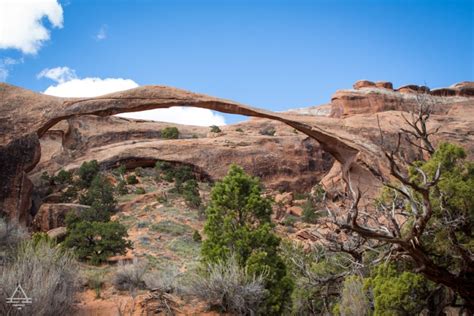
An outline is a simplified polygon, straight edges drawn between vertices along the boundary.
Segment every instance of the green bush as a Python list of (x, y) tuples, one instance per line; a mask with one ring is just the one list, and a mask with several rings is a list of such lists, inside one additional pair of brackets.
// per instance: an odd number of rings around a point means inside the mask
[(365, 288), (371, 292), (373, 296), (374, 310), (374, 316), (391, 315), (418, 315), (426, 306), (427, 299), (430, 293), (431, 283), (424, 278), (421, 274), (416, 274), (405, 271), (398, 271), (394, 264), (381, 264), (373, 269), (371, 276), (365, 280)]
[(161, 137), (164, 139), (178, 139), (180, 134), (178, 128), (174, 127), (165, 127), (161, 132)]
[(126, 166), (123, 164), (122, 163), (119, 167), (114, 170), (114, 174), (118, 175), (122, 177), (125, 175), (126, 171)]
[(138, 180), (136, 176), (134, 175), (129, 175), (127, 178), (127, 183), (131, 185), (137, 184), (138, 182)]
[(89, 188), (86, 193), (86, 194), (80, 197), (80, 203), (86, 205), (92, 206), (94, 209), (99, 210), (110, 213), (110, 214), (116, 211), (116, 201), (113, 194), (114, 188), (105, 176), (97, 175), (96, 176), (91, 183)]
[(202, 241), (202, 237), (199, 232), (200, 231), (195, 230), (193, 234), (193, 240), (196, 242), (200, 242)]
[(144, 194), (146, 193), (146, 192), (144, 188), (140, 187), (138, 188), (136, 188), (135, 194), (141, 194), (139, 195)]
[(190, 166), (184, 165), (185, 166), (180, 166), (175, 169), (174, 175), (175, 183), (175, 187), (178, 193), (183, 193), (183, 185), (186, 181), (194, 179), (194, 175)]
[(145, 176), (145, 172), (143, 168), (141, 167), (136, 167), (134, 171), (136, 176), (141, 177)]
[(152, 225), (151, 224), (150, 230), (168, 234), (175, 236), (183, 235), (190, 232), (191, 230), (190, 226), (173, 221), (169, 220), (164, 220), (159, 222)]
[(99, 166), (97, 160), (91, 160), (93, 161), (83, 162), (78, 171), (78, 173), (80, 180), (80, 185), (84, 188), (88, 188), (92, 181), (96, 176), (99, 172)]
[(200, 206), (202, 202), (200, 197), (198, 184), (196, 180), (189, 180), (184, 183), (183, 190), (183, 196), (187, 204), (192, 207), (198, 207)]
[(61, 193), (61, 197), (60, 198), (61, 202), (66, 203), (70, 203), (74, 201), (77, 198), (78, 194), (78, 189), (75, 185), (71, 185), (67, 187), (66, 190)]
[(168, 199), (166, 193), (164, 193), (157, 196), (157, 202), (161, 203), (163, 204), (168, 202)]
[(289, 227), (293, 227), (296, 222), (296, 218), (295, 217), (291, 215), (287, 215), (283, 222), (284, 225)]
[(216, 184), (212, 190), (210, 204), (206, 211), (207, 217), (204, 230), (207, 236), (202, 245), (201, 256), (204, 263), (214, 263), (225, 262), (231, 254), (235, 254), (238, 264), (252, 274), (257, 275), (265, 274), (265, 287), (268, 291), (263, 303), (258, 312), (264, 314), (278, 314), (283, 312), (288, 304), (292, 288), (292, 281), (287, 272), (286, 265), (278, 253), (280, 240), (273, 231), (273, 227), (270, 216), (272, 212), (270, 200), (261, 196), (261, 186), (259, 180), (248, 175), (240, 167), (232, 165), (226, 177)]
[(234, 131), (240, 132), (244, 132), (242, 128), (238, 128)]
[(317, 222), (318, 216), (318, 215), (311, 199), (307, 199), (306, 203), (303, 206), (303, 211), (302, 218), (304, 222), (314, 224)]
[(72, 176), (72, 172), (68, 171), (66, 171), (63, 169), (62, 168), (54, 178), (55, 182), (59, 183), (60, 184), (71, 184), (72, 182), (73, 177)]
[(71, 227), (70, 230), (68, 226), (68, 235), (64, 241), (64, 245), (69, 248), (73, 248), (79, 259), (86, 260), (86, 259), (90, 260), (92, 264), (98, 264), (105, 261), (109, 257), (115, 255), (124, 255), (128, 248), (132, 249), (130, 240), (125, 239), (128, 235), (125, 226), (117, 222), (98, 222), (80, 221)]
[(220, 133), (221, 131), (221, 130), (218, 126), (214, 125), (213, 125), (211, 126), (210, 127), (210, 132), (215, 133)]
[(164, 161), (157, 161), (155, 165), (155, 170), (156, 170), (158, 174), (157, 178), (162, 179), (168, 182), (172, 182), (174, 178), (174, 168), (172, 164), (168, 162)]
[(275, 128), (272, 126), (267, 126), (263, 128), (259, 131), (261, 135), (272, 136), (274, 136), (276, 132)]
[(117, 185), (116, 187), (116, 191), (119, 195), (123, 195), (128, 194), (128, 190), (126, 186), (126, 182), (124, 180), (120, 180)]

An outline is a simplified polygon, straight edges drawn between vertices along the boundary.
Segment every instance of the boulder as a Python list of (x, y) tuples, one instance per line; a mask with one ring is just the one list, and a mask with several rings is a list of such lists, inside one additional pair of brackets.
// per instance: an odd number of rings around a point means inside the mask
[(387, 89), (389, 90), (393, 90), (393, 84), (391, 82), (385, 81), (377, 81), (375, 84), (376, 87), (381, 88)]
[(307, 200), (306, 199), (303, 199), (299, 200), (293, 200), (293, 203), (292, 204), (296, 206), (302, 206), (306, 204), (307, 202)]
[(412, 94), (423, 93), (427, 93), (431, 90), (429, 88), (425, 86), (421, 86), (410, 84), (411, 85), (406, 85), (402, 86), (395, 90), (401, 93), (408, 93)]
[(299, 206), (292, 206), (287, 209), (287, 213), (295, 216), (300, 217), (303, 215), (303, 208)]
[(292, 203), (293, 199), (293, 193), (291, 192), (284, 192), (286, 193), (277, 194), (274, 199), (275, 201), (275, 203), (283, 205), (289, 205)]
[(53, 239), (55, 239), (58, 241), (62, 241), (65, 237), (67, 233), (67, 228), (65, 227), (58, 227), (47, 231), (48, 236)]
[(356, 81), (353, 85), (353, 89), (357, 89), (356, 90), (363, 88), (371, 87), (375, 87), (377, 85), (374, 82), (366, 80), (358, 80), (360, 81)]
[(86, 209), (90, 208), (90, 206), (75, 204), (66, 203), (50, 204), (46, 203), (41, 205), (37, 213), (34, 218), (32, 223), (33, 229), (40, 231), (46, 232), (59, 227), (66, 226), (64, 221), (67, 213), (71, 212), (75, 212), (78, 214), (82, 211)]

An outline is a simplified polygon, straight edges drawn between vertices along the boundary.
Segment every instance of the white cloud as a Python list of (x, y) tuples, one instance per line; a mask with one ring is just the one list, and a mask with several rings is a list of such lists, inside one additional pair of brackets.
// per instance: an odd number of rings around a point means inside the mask
[(118, 114), (118, 116), (137, 119), (150, 120), (175, 123), (187, 125), (207, 126), (216, 125), (220, 126), (225, 124), (225, 118), (220, 114), (210, 110), (206, 109), (191, 107), (173, 107), (165, 109), (159, 109), (137, 112)]
[(50, 32), (43, 24), (45, 16), (50, 22), (52, 27), (61, 28), (63, 24), (63, 9), (57, 0), (0, 0), (0, 49), (7, 49), (9, 48), (21, 50), (24, 54), (36, 54), (44, 42), (50, 39)]
[[(83, 78), (81, 79), (77, 77), (75, 71), (67, 67), (58, 67), (50, 69), (46, 69), (40, 72), (37, 76), (39, 78), (48, 78), (58, 83), (48, 87), (44, 92), (45, 94), (62, 97), (91, 97), (98, 96), (114, 92), (121, 91), (138, 87), (137, 83), (130, 79), (114, 78)], [(225, 125), (225, 120), (222, 115), (207, 109), (196, 108), (192, 107), (172, 107), (172, 108), (152, 110), (119, 114), (118, 116), (137, 119), (152, 120), (157, 121), (200, 126)]]
[(107, 38), (107, 30), (108, 26), (104, 24), (105, 25), (102, 25), (98, 32), (95, 36), (95, 38), (97, 41), (101, 41)]
[(10, 68), (14, 65), (21, 63), (23, 63), (23, 58), (18, 59), (14, 59), (9, 57), (5, 57), (7, 58), (0, 59), (0, 82), (6, 81), (7, 77), (8, 77)]
[(54, 81), (61, 83), (75, 79), (77, 79), (77, 76), (74, 70), (69, 68), (70, 67), (55, 67), (57, 68), (53, 68), (49, 69), (47, 68), (41, 71), (37, 76), (38, 79), (44, 78), (48, 78)]
[(82, 78), (84, 79), (75, 78), (67, 81), (57, 81), (58, 85), (53, 85), (47, 88), (44, 92), (45, 94), (63, 97), (91, 97), (98, 96), (110, 93), (134, 88), (139, 86), (133, 80), (118, 78), (107, 78), (103, 79), (99, 78)]

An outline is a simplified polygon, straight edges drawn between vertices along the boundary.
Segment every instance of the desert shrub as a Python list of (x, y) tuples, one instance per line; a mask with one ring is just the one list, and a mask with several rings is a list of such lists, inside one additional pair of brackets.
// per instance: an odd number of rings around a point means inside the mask
[(359, 276), (353, 275), (345, 278), (342, 289), (341, 294), (341, 298), (340, 303), (337, 307), (338, 311), (341, 316), (364, 315), (370, 315), (370, 310), (369, 301), (365, 290), (364, 289), (364, 285), (363, 278)]
[[(77, 288), (77, 279), (76, 279), (78, 268), (71, 252), (49, 242), (42, 240), (35, 244), (30, 241), (23, 244), (19, 247), (13, 263), (0, 269), (0, 283), (3, 291), (0, 291), (0, 315), (69, 315), (74, 302), (74, 298)], [(10, 296), (14, 291), (19, 283), (29, 298), (32, 297), (32, 304), (26, 304), (23, 310), (19, 311), (14, 307), (6, 303), (6, 298)]]
[(97, 175), (99, 172), (99, 166), (97, 160), (91, 160), (93, 161), (83, 162), (78, 171), (80, 185), (84, 188), (88, 188), (92, 181)]
[(42, 173), (40, 177), (40, 180), (48, 184), (50, 184), (51, 180), (52, 177), (49, 175), (47, 171), (46, 171), (42, 172)]
[(221, 130), (218, 126), (214, 125), (213, 125), (211, 126), (210, 127), (210, 132), (215, 133), (220, 133), (221, 131)]
[(121, 177), (122, 179), (126, 172), (126, 166), (123, 164), (122, 163), (119, 167), (114, 170), (113, 169), (113, 174), (114, 174)]
[(265, 274), (264, 285), (267, 291), (264, 303), (258, 313), (271, 314), (282, 313), (286, 307), (292, 290), (292, 281), (287, 274), (286, 266), (279, 254), (280, 239), (273, 231), (273, 225), (270, 217), (272, 210), (270, 199), (262, 197), (262, 189), (259, 180), (246, 174), (241, 167), (232, 165), (226, 177), (216, 183), (211, 192), (211, 200), (206, 212), (207, 218), (204, 230), (207, 236), (202, 245), (201, 251), (202, 261), (207, 264), (215, 264), (228, 259), (230, 254), (234, 253), (237, 261), (241, 267), (256, 275)]
[(166, 194), (167, 193), (161, 193), (163, 194), (159, 194), (157, 197), (157, 202), (161, 203), (165, 203), (168, 202), (168, 198)]
[(140, 262), (134, 259), (134, 262), (130, 264), (125, 264), (120, 261), (118, 265), (117, 269), (113, 277), (113, 281), (112, 282), (116, 289), (123, 291), (128, 291), (133, 292), (139, 289), (145, 289), (145, 283), (143, 278), (148, 268), (146, 263), (142, 261)]
[(175, 183), (175, 187), (178, 193), (183, 193), (183, 185), (186, 181), (194, 179), (194, 175), (190, 166), (180, 166), (175, 169), (174, 175)]
[(61, 169), (58, 173), (54, 178), (54, 181), (60, 184), (70, 184), (72, 183), (73, 177), (72, 172)]
[(49, 237), (49, 235), (45, 232), (34, 232), (31, 236), (31, 241), (35, 247), (39, 243), (43, 242), (47, 242), (53, 244), (54, 244), (55, 241)]
[(294, 194), (294, 199), (297, 200), (304, 200), (308, 198), (309, 198), (309, 194), (308, 193), (304, 193), (296, 192)]
[(161, 137), (164, 139), (178, 139), (180, 134), (178, 128), (174, 127), (165, 127), (161, 132)]
[(150, 229), (157, 232), (166, 233), (171, 235), (176, 236), (182, 235), (188, 232), (190, 232), (190, 227), (187, 225), (179, 223), (169, 220), (164, 220), (159, 222), (152, 225), (151, 225)]
[(295, 217), (291, 215), (287, 215), (284, 220), (283, 223), (285, 226), (289, 227), (293, 227), (297, 220), (296, 217)]
[(145, 172), (143, 168), (141, 167), (136, 167), (134, 171), (137, 176), (141, 177), (145, 176)]
[(108, 257), (119, 254), (124, 255), (129, 247), (131, 249), (131, 242), (124, 238), (128, 237), (127, 230), (123, 225), (117, 222), (98, 222), (80, 221), (68, 228), (68, 235), (64, 241), (64, 245), (69, 248), (73, 248), (78, 258), (84, 260), (89, 259), (92, 264), (98, 264), (105, 261)]
[(349, 255), (345, 254), (331, 252), (320, 246), (315, 247), (309, 251), (300, 244), (289, 240), (281, 244), (282, 255), (287, 265), (290, 274), (295, 283), (294, 290), (291, 295), (292, 301), (292, 315), (329, 315), (337, 301), (343, 279), (343, 277), (347, 272), (346, 268), (352, 261)]
[(197, 242), (201, 242), (202, 241), (202, 237), (199, 232), (198, 230), (195, 230), (193, 234), (193, 241)]
[(136, 188), (135, 193), (138, 194), (145, 194), (146, 192), (144, 188), (140, 187), (138, 188)]
[(270, 136), (274, 136), (276, 132), (275, 128), (272, 126), (267, 126), (261, 129), (260, 129), (259, 133), (262, 135)]
[(166, 161), (162, 161), (158, 160), (155, 165), (156, 177), (158, 181), (162, 179), (168, 182), (172, 182), (174, 178), (174, 169), (172, 164)]
[(116, 191), (119, 195), (123, 195), (128, 194), (128, 190), (126, 186), (126, 182), (124, 180), (120, 180), (117, 185), (115, 189)]
[(223, 312), (240, 315), (252, 315), (257, 314), (267, 295), (267, 291), (265, 288), (265, 275), (250, 273), (246, 267), (241, 267), (236, 257), (232, 255), (225, 261), (221, 261), (207, 264), (205, 273), (196, 273), (191, 276), (187, 290), (189, 294), (196, 296), (205, 301), (213, 308)]
[(138, 180), (136, 176), (134, 175), (129, 175), (127, 178), (127, 183), (131, 185), (137, 184), (138, 182)]
[(0, 267), (8, 261), (12, 259), (14, 252), (20, 243), (28, 237), (28, 234), (25, 228), (24, 228), (19, 224), (15, 221), (8, 221), (1, 217), (0, 218)]
[(172, 266), (165, 269), (157, 271), (158, 270), (151, 271), (146, 273), (143, 278), (147, 289), (152, 290), (158, 290), (165, 293), (171, 293), (179, 291), (181, 287), (178, 280), (180, 273), (177, 268)]
[(15, 249), (23, 240), (27, 238), (28, 235), (26, 229), (14, 220), (6, 220), (0, 216), (0, 251), (8, 249)]
[(65, 203), (69, 203), (77, 199), (78, 195), (78, 188), (74, 185), (70, 185), (61, 193), (61, 197), (60, 198), (61, 202)]
[(144, 228), (148, 226), (149, 224), (149, 222), (147, 221), (141, 221), (137, 223), (137, 228)]
[(311, 199), (307, 199), (307, 200), (303, 206), (303, 210), (302, 217), (303, 221), (307, 223), (315, 224), (318, 218), (318, 214)]
[(103, 270), (90, 270), (85, 272), (85, 277), (86, 285), (89, 289), (94, 290), (96, 297), (95, 295), (96, 300), (101, 298), (101, 292), (106, 280), (106, 272)]
[(234, 131), (240, 132), (244, 132), (242, 128), (238, 128)]
[(192, 207), (198, 207), (201, 205), (202, 201), (200, 197), (198, 184), (196, 180), (189, 180), (184, 183), (184, 185), (182, 191), (183, 196), (186, 202), (186, 204)]

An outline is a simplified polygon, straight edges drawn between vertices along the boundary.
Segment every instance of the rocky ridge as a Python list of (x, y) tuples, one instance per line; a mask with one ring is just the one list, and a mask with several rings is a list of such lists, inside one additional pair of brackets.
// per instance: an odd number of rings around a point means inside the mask
[[(43, 170), (57, 170), (62, 167), (75, 168), (83, 161), (98, 158), (105, 166), (114, 166), (123, 160), (132, 166), (139, 164), (149, 164), (159, 159), (195, 164), (204, 175), (219, 178), (230, 163), (238, 163), (277, 188), (287, 181), (289, 190), (300, 182), (304, 186), (319, 180), (328, 187), (341, 183), (341, 175), (350, 176), (353, 183), (369, 194), (378, 190), (380, 177), (388, 175), (388, 170), (380, 154), (381, 147), (378, 123), (384, 128), (386, 145), (390, 145), (400, 126), (404, 125), (402, 113), (416, 106), (418, 92), (430, 90), (406, 86), (392, 91), (392, 84), (359, 82), (354, 85), (354, 89), (336, 91), (330, 104), (331, 114), (315, 115), (314, 111), (295, 111), (287, 113), (275, 113), (246, 106), (234, 102), (161, 86), (147, 86), (96, 98), (82, 99), (64, 99), (39, 94), (6, 84), (0, 84), (0, 131), (0, 158), (5, 162), (0, 168), (0, 212), (24, 222), (28, 222), (33, 187), (29, 177), (34, 178)], [(167, 107), (176, 105), (201, 107), (229, 113), (240, 114), (261, 118), (241, 124), (242, 130), (254, 131), (243, 139), (235, 127), (225, 127), (221, 135), (208, 135), (208, 130), (195, 127), (180, 127), (190, 138), (168, 141), (155, 139), (160, 123), (129, 120), (118, 118), (99, 118), (118, 113)], [(447, 89), (452, 92), (443, 94), (432, 90), (427, 96), (435, 110), (430, 123), (431, 128), (440, 127), (438, 138), (458, 142), (467, 148), (471, 156), (473, 151), (473, 112), (472, 83), (463, 82)], [(255, 134), (254, 129), (273, 123), (278, 131), (272, 138)], [(415, 156), (416, 151), (406, 153)]]

